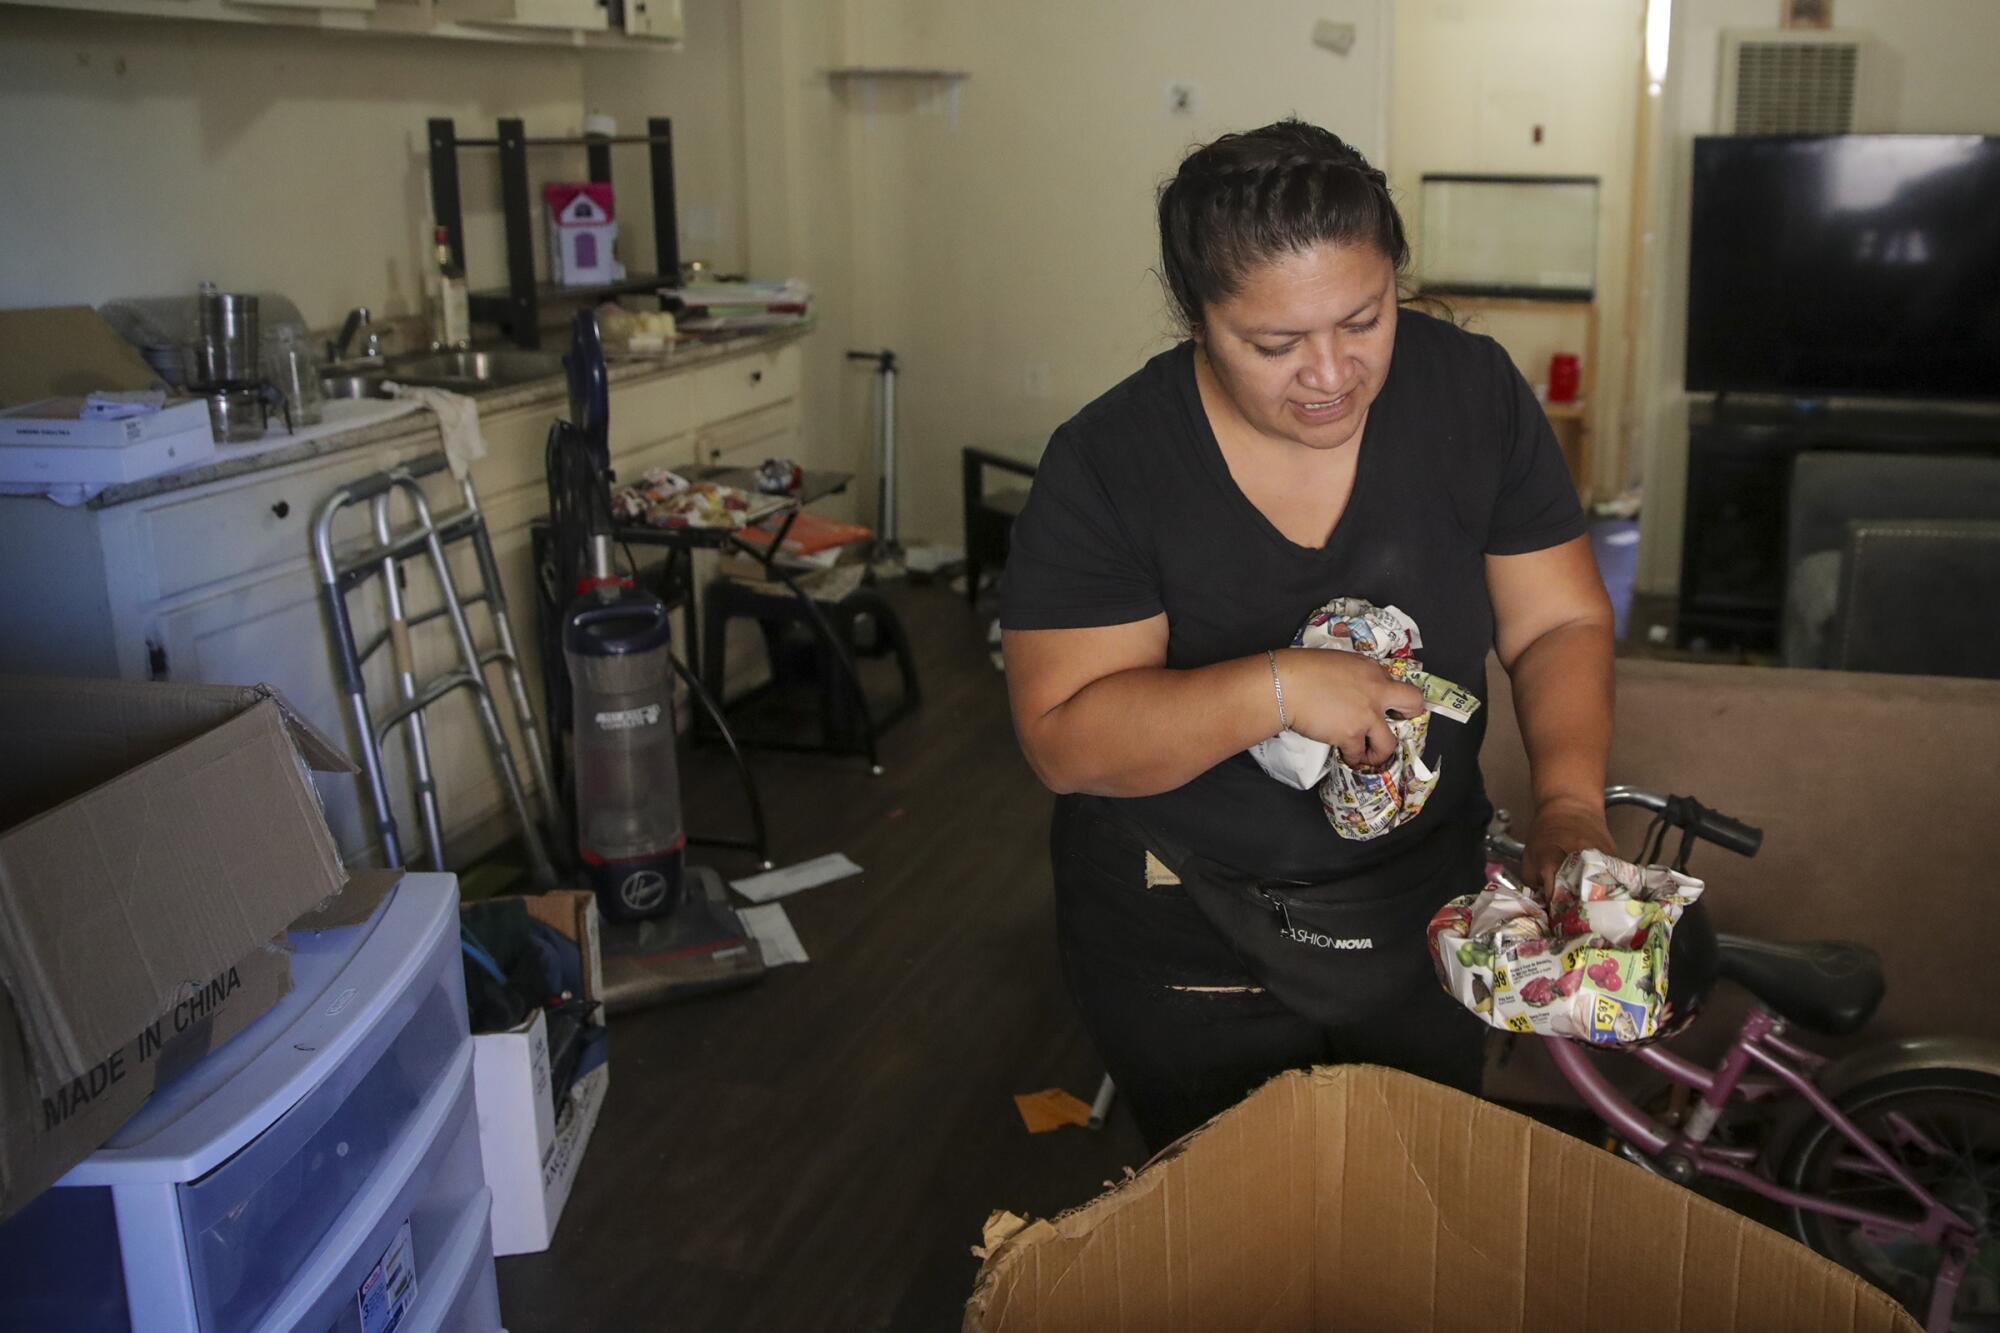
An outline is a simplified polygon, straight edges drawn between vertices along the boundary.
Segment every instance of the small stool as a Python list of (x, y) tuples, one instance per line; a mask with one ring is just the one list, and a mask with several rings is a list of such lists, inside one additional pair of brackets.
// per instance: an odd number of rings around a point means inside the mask
[[(872, 588), (861, 587), (834, 603), (820, 603), (804, 595), (772, 592), (728, 578), (711, 582), (703, 599), (703, 677), (712, 695), (722, 699), (728, 621), (739, 619), (755, 620), (764, 635), (773, 681), (732, 703), (738, 705), (787, 684), (786, 630), (801, 625), (812, 634), (812, 670), (819, 692), (820, 739), (816, 742), (737, 732), (740, 743), (750, 747), (865, 755), (873, 773), (881, 773), (876, 747), (877, 734), (909, 714), (922, 700), (913, 652), (901, 621), (885, 598)], [(894, 656), (901, 680), (901, 697), (879, 718), (869, 708), (855, 658)]]

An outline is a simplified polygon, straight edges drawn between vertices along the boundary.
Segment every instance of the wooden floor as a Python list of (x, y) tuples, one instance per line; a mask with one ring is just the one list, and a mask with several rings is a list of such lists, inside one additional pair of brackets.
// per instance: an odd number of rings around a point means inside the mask
[[(854, 857), (866, 874), (785, 900), (812, 962), (776, 970), (755, 988), (614, 1019), (609, 1098), (551, 1250), (499, 1262), (502, 1314), (511, 1333), (563, 1330), (950, 1330), (958, 1327), (984, 1217), (996, 1208), (1043, 1216), (1084, 1201), (1145, 1156), (1134, 1126), (1117, 1111), (1104, 1131), (1025, 1132), (1011, 1096), (1059, 1085), (1088, 1100), (1101, 1076), (1058, 976), (1046, 842), (1050, 799), (1020, 759), (1008, 722), (1003, 683), (988, 661), (984, 623), (940, 587), (899, 589), (895, 595), (920, 658), (925, 705), (883, 738), (884, 776), (870, 778), (860, 760), (763, 754), (756, 759), (780, 865), (835, 850)], [(701, 750), (686, 763), (690, 825), (698, 831), (742, 823), (733, 775), (716, 750)], [(745, 858), (697, 855), (731, 874), (747, 869)]]

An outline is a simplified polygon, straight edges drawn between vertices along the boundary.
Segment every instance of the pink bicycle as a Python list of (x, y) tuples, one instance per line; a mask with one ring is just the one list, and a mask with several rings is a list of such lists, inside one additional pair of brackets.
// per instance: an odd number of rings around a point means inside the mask
[[(1924, 1321), (1929, 1332), (2000, 1329), (2000, 1044), (1948, 1037), (1884, 1041), (1831, 1060), (1788, 1039), (1792, 1025), (1828, 1036), (1848, 1036), (1866, 1027), (1885, 993), (1879, 958), (1865, 946), (1845, 942), (1776, 943), (1714, 933), (1698, 909), (1682, 919), (1668, 965), (1678, 999), (1714, 975), (1744, 987), (1759, 1001), (1719, 1065), (1710, 1070), (1655, 1043), (1624, 1052), (1666, 1078), (1655, 1095), (1636, 1102), (1611, 1084), (1582, 1043), (1544, 1037), (1554, 1062), (1607, 1129), (1609, 1145), (1634, 1162), (1684, 1185), (1706, 1178), (1739, 1187), (1788, 1210), (1790, 1228), (1801, 1241), (1886, 1290)], [(1655, 814), (1638, 860), (1658, 864), (1669, 829), (1682, 832), (1673, 866), (1683, 870), (1698, 839), (1754, 857), (1763, 833), (1693, 801), (1623, 786), (1607, 789), (1606, 806), (1635, 805)], [(1487, 841), (1493, 860), (1518, 866), (1523, 844), (1506, 835), (1503, 811)]]

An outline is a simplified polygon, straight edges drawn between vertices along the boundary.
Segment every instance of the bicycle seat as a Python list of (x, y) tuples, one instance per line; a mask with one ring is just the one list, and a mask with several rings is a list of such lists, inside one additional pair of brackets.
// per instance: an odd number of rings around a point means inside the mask
[(1886, 990), (1878, 955), (1863, 945), (1832, 941), (1782, 943), (1718, 934), (1719, 974), (1744, 987), (1779, 1015), (1823, 1035), (1840, 1036), (1857, 1031), (1869, 1023)]

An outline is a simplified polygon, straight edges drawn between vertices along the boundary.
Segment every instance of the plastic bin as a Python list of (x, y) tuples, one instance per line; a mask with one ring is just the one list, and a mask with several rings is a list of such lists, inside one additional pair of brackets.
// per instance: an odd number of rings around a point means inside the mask
[(471, 1086), (471, 1053), (457, 940), (457, 891), (450, 875), (409, 875), (362, 926), (294, 936), (294, 989), (270, 1013), (159, 1092), (119, 1134), (0, 1231), (0, 1326), (209, 1331), (373, 1329), (363, 1323), (359, 1292), (390, 1254), (404, 1253), (404, 1265), (388, 1270), (409, 1305), (396, 1328), (498, 1328), (491, 1259), (470, 1267), (459, 1261), (465, 1239), (486, 1237), (490, 1203), (483, 1183)]

